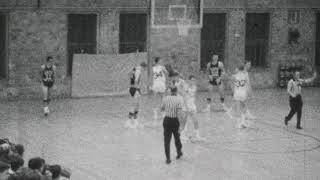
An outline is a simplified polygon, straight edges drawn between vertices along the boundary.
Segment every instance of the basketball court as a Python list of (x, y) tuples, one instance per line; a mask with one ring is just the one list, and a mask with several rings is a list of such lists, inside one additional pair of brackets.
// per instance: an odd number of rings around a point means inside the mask
[[(151, 69), (155, 56), (164, 59), (164, 65), (171, 65), (186, 76), (193, 74), (199, 80), (198, 87), (207, 86), (207, 75), (204, 71), (213, 54), (217, 54), (224, 64), (228, 74), (233, 71), (238, 61), (250, 60), (255, 68), (263, 73), (266, 68), (271, 69), (280, 62), (269, 62), (268, 55), (272, 31), (269, 32), (271, 12), (265, 13), (248, 11), (244, 5), (243, 14), (234, 7), (229, 11), (219, 6), (219, 1), (215, 2), (200, 0), (149, 0), (150, 4), (144, 7), (119, 7), (113, 12), (103, 12), (104, 7), (97, 6), (99, 13), (90, 12), (66, 15), (66, 52), (67, 65), (57, 61), (70, 79), (71, 99), (51, 99), (49, 116), (43, 116), (43, 103), (40, 99), (30, 100), (0, 101), (0, 137), (7, 138), (11, 141), (25, 146), (25, 162), (34, 157), (39, 156), (45, 159), (48, 164), (59, 164), (72, 170), (71, 179), (80, 180), (186, 180), (239, 179), (284, 180), (320, 179), (320, 88), (303, 88), (303, 101), (302, 130), (296, 130), (295, 125), (296, 121), (295, 116), (286, 127), (283, 121), (289, 110), (288, 94), (285, 89), (254, 89), (254, 96), (248, 103), (250, 110), (258, 119), (250, 121), (249, 128), (239, 129), (236, 120), (219, 109), (208, 112), (197, 112), (196, 116), (200, 124), (200, 134), (207, 139), (202, 142), (183, 142), (183, 156), (181, 160), (175, 160), (175, 145), (171, 139), (171, 165), (165, 163), (163, 128), (160, 121), (158, 127), (150, 127), (146, 125), (153, 121), (153, 108), (160, 107), (155, 97), (146, 93), (147, 84), (152, 76)], [(142, 74), (142, 88), (141, 107), (139, 113), (139, 121), (147, 126), (131, 130), (125, 126), (131, 106), (129, 94), (127, 89), (129, 85), (128, 73), (141, 62), (148, 62), (148, 70)], [(0, 33), (0, 70), (0, 79), (8, 77), (6, 66), (16, 65), (6, 60), (6, 54), (2, 50), (6, 49), (7, 29), (3, 27)], [(206, 105), (207, 92), (198, 92), (196, 99), (197, 109), (202, 110)], [(268, 71), (269, 75), (254, 77), (259, 81), (274, 86), (273, 71)], [(226, 98), (226, 106), (231, 107), (234, 102), (230, 91)], [(316, 47), (316, 58), (320, 53), (320, 38), (317, 34)], [(7, 24), (5, 16), (0, 14), (0, 26)], [(316, 25), (320, 26), (320, 16), (318, 12)], [(113, 14), (119, 22), (111, 22)], [(217, 92), (214, 102), (220, 101)], [(30, 79), (30, 85), (39, 80)], [(230, 26), (239, 22), (239, 27)], [(53, 94), (57, 95), (58, 91), (53, 90)], [(57, 75), (61, 77), (66, 75), (62, 73)], [(237, 19), (233, 16), (244, 16)]]
[[(1, 115), (0, 136), (10, 138), (13, 142), (25, 144), (26, 150), (25, 159), (37, 156), (43, 156), (49, 163), (57, 163), (69, 167), (72, 171), (72, 179), (85, 179), (89, 180), (118, 179), (178, 179), (185, 180), (200, 179), (204, 180), (211, 179), (318, 179), (320, 164), (320, 116), (319, 112), (320, 94), (319, 88), (305, 88), (304, 93), (304, 108), (302, 122), (303, 130), (295, 130), (295, 117), (290, 123), (288, 127), (284, 127), (283, 118), (289, 110), (286, 90), (273, 89), (255, 90), (255, 97), (249, 104), (251, 111), (260, 118), (253, 121), (251, 127), (246, 129), (237, 129), (235, 120), (229, 118), (224, 112), (216, 111), (209, 113), (196, 113), (200, 121), (201, 133), (208, 141), (199, 143), (183, 142), (184, 157), (178, 161), (174, 160), (171, 165), (166, 165), (165, 160), (163, 142), (163, 130), (161, 126), (155, 128), (147, 127), (140, 129), (128, 129), (123, 125), (127, 119), (128, 104), (129, 96), (123, 97), (117, 97), (53, 100), (51, 107), (51, 114), (47, 117), (42, 116), (42, 101), (27, 101), (1, 102)], [(155, 104), (152, 96), (142, 96), (141, 122), (146, 123), (152, 119), (152, 108)], [(199, 93), (197, 99), (197, 105), (199, 109), (205, 106), (205, 93)], [(174, 143), (171, 143), (171, 156), (175, 157)], [(227, 96), (226, 102), (229, 107), (232, 102), (231, 96)]]

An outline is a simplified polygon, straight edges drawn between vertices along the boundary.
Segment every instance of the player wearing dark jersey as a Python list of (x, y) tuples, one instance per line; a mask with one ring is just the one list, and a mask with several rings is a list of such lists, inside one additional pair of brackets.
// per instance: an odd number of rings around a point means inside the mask
[(50, 91), (53, 86), (54, 86), (55, 76), (56, 67), (53, 63), (53, 58), (50, 56), (47, 57), (47, 62), (41, 66), (41, 81), (43, 93), (44, 97), (43, 96), (43, 101), (45, 105), (44, 110), (44, 114), (47, 115), (48, 115), (49, 111), (49, 107), (48, 107), (50, 100)]
[(224, 85), (222, 81), (222, 78), (225, 72), (223, 63), (220, 60), (219, 62), (219, 57), (218, 55), (214, 55), (213, 54), (212, 59), (207, 65), (207, 70), (209, 81), (209, 88), (208, 86), (209, 92), (209, 96), (207, 99), (207, 107), (205, 111), (210, 111), (211, 107), (214, 86), (218, 86), (218, 89), (220, 97), (220, 101), (223, 107), (224, 108), (225, 108), (224, 103)]
[(137, 127), (138, 125), (137, 119), (139, 110), (140, 98), (140, 94), (141, 94), (140, 90), (141, 80), (141, 74), (143, 70), (147, 67), (147, 64), (144, 62), (143, 61), (140, 65), (132, 69), (132, 70), (129, 74), (129, 79), (130, 83), (129, 92), (131, 96), (133, 99), (133, 104), (134, 104), (130, 112), (129, 113), (129, 120), (127, 124), (128, 126), (133, 127)]

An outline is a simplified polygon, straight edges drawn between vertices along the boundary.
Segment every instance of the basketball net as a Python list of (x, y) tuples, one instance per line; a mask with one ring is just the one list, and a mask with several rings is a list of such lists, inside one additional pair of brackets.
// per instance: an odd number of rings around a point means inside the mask
[(177, 22), (178, 32), (180, 36), (187, 36), (191, 25), (191, 19), (178, 19)]

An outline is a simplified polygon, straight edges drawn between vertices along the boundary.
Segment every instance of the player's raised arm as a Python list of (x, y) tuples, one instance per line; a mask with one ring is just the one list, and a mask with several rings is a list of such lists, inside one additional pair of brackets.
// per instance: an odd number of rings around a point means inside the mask
[(303, 83), (309, 83), (313, 82), (316, 78), (317, 77), (317, 73), (315, 72), (314, 72), (312, 77), (311, 78), (303, 79), (298, 79)]

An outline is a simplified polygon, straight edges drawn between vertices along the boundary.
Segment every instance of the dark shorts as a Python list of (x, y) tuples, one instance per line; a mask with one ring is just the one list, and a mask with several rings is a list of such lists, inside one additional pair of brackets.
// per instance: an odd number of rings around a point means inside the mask
[(54, 83), (53, 81), (47, 82), (48, 81), (43, 81), (43, 85), (49, 88), (53, 87)]
[(210, 84), (214, 86), (219, 85), (221, 85), (221, 79), (219, 83), (216, 82), (217, 78), (213, 78), (213, 80), (210, 80), (209, 83)]
[(129, 92), (132, 97), (134, 97), (137, 92), (140, 93), (140, 89), (139, 88), (131, 87), (130, 86)]

